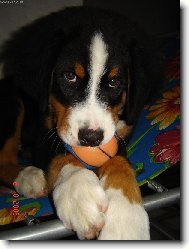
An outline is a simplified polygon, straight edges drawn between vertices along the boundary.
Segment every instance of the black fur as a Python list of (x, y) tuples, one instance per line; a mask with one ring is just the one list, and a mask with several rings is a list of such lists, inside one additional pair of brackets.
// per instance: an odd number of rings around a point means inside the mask
[[(121, 82), (121, 87), (113, 93), (107, 90), (107, 74), (103, 78), (100, 87), (100, 99), (112, 106), (116, 105), (120, 100), (122, 91), (127, 90), (127, 102), (123, 112), (122, 118), (125, 119), (128, 125), (134, 125), (137, 119), (139, 113), (146, 102), (159, 92), (160, 86), (162, 82), (161, 71), (161, 63), (159, 57), (154, 53), (154, 49), (150, 40), (141, 29), (121, 15), (107, 11), (80, 7), (67, 9), (44, 17), (15, 33), (9, 41), (4, 45), (0, 54), (0, 60), (4, 65), (4, 74), (5, 80), (0, 82), (0, 88), (2, 93), (8, 89), (9, 93), (7, 98), (8, 104), (1, 101), (0, 114), (5, 123), (0, 123), (0, 141), (4, 141), (6, 137), (11, 136), (15, 128), (15, 120), (18, 113), (18, 97), (22, 97), (25, 107), (25, 117), (21, 143), (33, 146), (34, 150), (34, 162), (36, 166), (45, 166), (54, 154), (54, 152), (46, 152), (47, 147), (51, 148), (53, 143), (57, 153), (63, 150), (61, 146), (56, 147), (60, 140), (54, 135), (43, 144), (41, 140), (47, 130), (44, 130), (44, 119), (48, 113), (48, 99), (50, 94), (54, 94), (63, 104), (68, 106), (84, 100), (86, 96), (85, 90), (88, 82), (88, 75), (86, 75), (79, 88), (74, 88), (68, 87), (62, 91), (60, 82), (62, 76), (60, 72), (69, 71), (73, 61), (81, 61), (83, 65), (88, 65), (89, 60), (87, 50), (93, 34), (101, 30), (104, 39), (108, 46), (109, 55), (108, 62), (109, 69), (113, 65), (119, 65), (121, 69), (119, 77)], [(130, 76), (132, 84), (128, 88), (128, 79)]]
[(19, 101), (17, 96), (17, 92), (15, 87), (11, 85), (9, 80), (8, 78), (6, 79), (0, 80), (0, 113), (1, 117), (0, 128), (0, 151), (3, 147), (4, 143), (6, 139), (11, 137), (14, 133), (16, 129), (16, 120), (19, 113), (20, 106)]

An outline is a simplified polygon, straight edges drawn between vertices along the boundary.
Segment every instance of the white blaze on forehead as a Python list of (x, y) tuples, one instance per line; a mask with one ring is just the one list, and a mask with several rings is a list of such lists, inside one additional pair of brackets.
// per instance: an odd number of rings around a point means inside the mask
[(107, 109), (105, 105), (98, 99), (97, 94), (101, 80), (101, 79), (105, 72), (105, 66), (107, 61), (108, 55), (107, 46), (103, 39), (102, 33), (95, 33), (92, 38), (89, 51), (90, 55), (90, 59), (89, 72), (90, 76), (89, 81), (88, 96), (85, 102), (79, 103), (71, 109), (71, 111), (68, 122), (69, 129), (64, 133), (62, 133), (62, 137), (65, 142), (71, 145), (79, 145), (78, 136), (79, 129), (87, 126), (88, 128), (93, 130), (102, 129), (104, 132), (104, 138), (101, 144), (107, 143), (111, 139), (115, 132), (115, 125), (111, 113)]
[(107, 60), (108, 54), (107, 50), (107, 46), (104, 41), (101, 33), (96, 33), (93, 37), (91, 42), (90, 49), (90, 93), (90, 99), (94, 99), (97, 90), (100, 82), (101, 78), (105, 72), (105, 65)]

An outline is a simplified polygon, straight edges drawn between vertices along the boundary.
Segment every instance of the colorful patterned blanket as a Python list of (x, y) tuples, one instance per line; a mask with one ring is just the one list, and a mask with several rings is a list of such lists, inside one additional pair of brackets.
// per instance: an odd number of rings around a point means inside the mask
[(173, 165), (180, 161), (180, 41), (178, 35), (165, 39), (163, 46), (163, 51), (166, 61), (165, 74), (167, 82), (165, 90), (163, 93), (161, 98), (151, 105), (145, 107), (139, 118), (139, 120), (131, 140), (127, 148), (127, 153), (128, 157), (134, 166), (137, 173), (137, 180), (140, 186), (150, 179), (152, 179)]
[[(146, 106), (140, 116), (131, 141), (128, 145), (126, 153), (137, 173), (137, 180), (139, 185), (143, 185), (150, 179), (152, 179), (180, 161), (180, 66), (180, 42), (178, 34), (167, 38), (161, 39), (159, 43), (166, 60), (166, 66), (165, 70), (167, 81), (166, 88), (161, 98), (151, 105)], [(38, 217), (45, 216), (53, 214), (53, 209), (47, 196), (36, 199), (27, 199), (10, 189), (2, 188), (0, 190), (0, 225), (3, 225), (24, 220), (26, 213)]]

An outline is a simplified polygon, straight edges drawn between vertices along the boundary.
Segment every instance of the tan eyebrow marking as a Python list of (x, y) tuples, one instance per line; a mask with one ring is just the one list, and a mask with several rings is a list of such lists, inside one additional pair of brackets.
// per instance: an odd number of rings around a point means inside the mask
[(110, 79), (114, 77), (118, 76), (119, 70), (119, 68), (118, 67), (114, 67), (114, 69), (113, 67), (108, 75), (109, 80)]
[(81, 64), (77, 63), (75, 65), (75, 72), (78, 77), (82, 79), (85, 77), (85, 72), (84, 68)]

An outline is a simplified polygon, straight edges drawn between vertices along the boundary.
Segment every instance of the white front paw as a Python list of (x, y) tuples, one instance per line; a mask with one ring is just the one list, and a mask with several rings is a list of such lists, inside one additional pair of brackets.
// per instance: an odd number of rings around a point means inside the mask
[(30, 167), (27, 167), (20, 172), (18, 176), (15, 180), (15, 188), (18, 193), (22, 194), (26, 197), (31, 198), (35, 198), (43, 196), (47, 194), (47, 187), (45, 178), (44, 173), (41, 169), (38, 168), (33, 166), (28, 166)]
[(98, 240), (149, 240), (150, 238), (149, 227), (149, 223), (148, 216), (142, 205), (138, 203), (132, 203), (122, 194), (121, 190), (109, 189), (106, 191), (109, 201), (109, 206), (106, 213), (106, 222), (99, 235)]
[(55, 189), (53, 193), (53, 197), (57, 212), (57, 214), (67, 228), (72, 229), (77, 232), (78, 237), (81, 239), (93, 239), (102, 228), (105, 222), (105, 217), (104, 213), (108, 207), (108, 203), (104, 191), (100, 185), (98, 177), (92, 172), (86, 169), (74, 166), (70, 164), (63, 167), (57, 181), (55, 185)]

